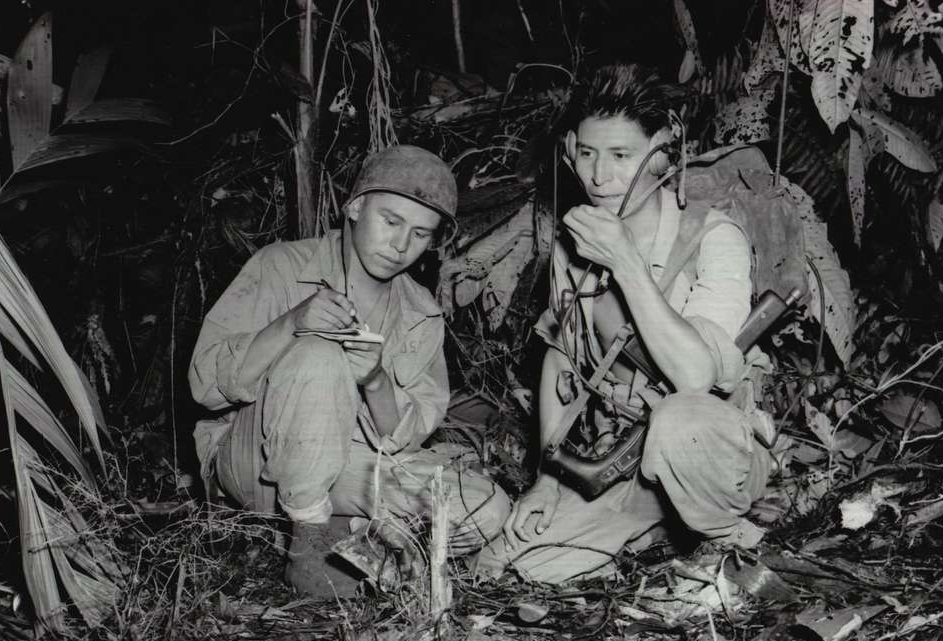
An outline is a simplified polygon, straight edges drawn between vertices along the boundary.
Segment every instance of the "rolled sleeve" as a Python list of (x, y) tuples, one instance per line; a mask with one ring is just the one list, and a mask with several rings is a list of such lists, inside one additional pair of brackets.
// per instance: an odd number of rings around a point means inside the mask
[(415, 339), (409, 338), (406, 344), (417, 346), (417, 353), (391, 358), (389, 367), (393, 382), (394, 397), (401, 419), (391, 434), (378, 437), (372, 424), (367, 432), (373, 432), (368, 437), (376, 447), (381, 447), (385, 452), (416, 451), (440, 424), (446, 414), (450, 397), (447, 368), (443, 350), (444, 338), (444, 322), (439, 316), (424, 321), (422, 331), (418, 332)]
[(743, 377), (744, 366), (745, 362), (743, 354), (725, 330), (716, 323), (703, 317), (686, 317), (687, 322), (695, 329), (707, 347), (716, 368), (716, 379), (715, 386), (723, 391), (728, 392), (732, 391)]
[(717, 227), (705, 236), (700, 246), (696, 281), (684, 306), (681, 314), (698, 333), (709, 349), (717, 370), (716, 387), (729, 392), (743, 376), (744, 356), (736, 346), (734, 340), (750, 311), (752, 289), (751, 274), (752, 264), (749, 244), (742, 231), (733, 224), (725, 224)]
[(256, 401), (258, 385), (253, 390), (238, 384), (242, 364), (249, 347), (258, 332), (242, 332), (228, 337), (219, 343), (216, 355), (216, 366), (218, 374), (218, 387), (223, 397), (232, 404), (242, 402), (246, 403)]

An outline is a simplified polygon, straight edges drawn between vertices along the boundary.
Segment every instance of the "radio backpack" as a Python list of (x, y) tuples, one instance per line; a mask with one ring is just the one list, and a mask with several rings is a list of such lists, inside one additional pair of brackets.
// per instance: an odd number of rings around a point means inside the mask
[(729, 223), (723, 220), (706, 223), (707, 214), (712, 209), (722, 212), (745, 234), (752, 251), (752, 276), (754, 300), (766, 290), (771, 290), (784, 299), (796, 288), (804, 295), (808, 289), (805, 267), (804, 239), (796, 204), (783, 188), (772, 185), (773, 174), (763, 154), (755, 147), (736, 146), (714, 150), (689, 161), (683, 178), (676, 177), (674, 186), (680, 197), (683, 180), (683, 193), (689, 197), (683, 205), (679, 231), (668, 257), (661, 281), (663, 290), (667, 291), (678, 274), (683, 271), (691, 283), (695, 282), (697, 261), (701, 240), (716, 226)]

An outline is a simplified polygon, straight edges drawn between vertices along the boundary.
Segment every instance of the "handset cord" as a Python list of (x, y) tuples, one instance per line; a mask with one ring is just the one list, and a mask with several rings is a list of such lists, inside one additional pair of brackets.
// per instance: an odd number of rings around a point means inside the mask
[[(562, 349), (574, 373), (585, 387), (598, 394), (602, 395), (581, 372), (575, 360), (578, 356), (575, 344), (572, 351), (567, 339), (566, 327), (580, 298), (597, 295), (597, 292), (581, 293), (582, 287), (592, 268), (592, 264), (585, 269), (574, 289), (571, 300), (562, 314), (559, 323)], [(675, 174), (680, 170), (675, 167), (671, 167), (643, 193), (637, 204), (627, 213), (625, 211), (642, 173), (655, 153), (670, 151), (671, 147), (669, 143), (664, 143), (650, 150), (643, 159), (624, 196), (617, 215), (618, 219), (623, 219), (637, 210), (649, 197)], [(559, 139), (555, 145), (555, 160), (554, 167), (552, 243), (550, 261), (550, 275), (551, 307), (555, 308), (553, 299), (556, 295), (555, 259), (557, 227), (558, 221), (557, 200), (559, 184), (558, 178), (559, 150)], [(614, 399), (609, 399), (615, 408), (631, 416), (637, 414), (636, 410)], [(556, 303), (562, 307), (564, 301), (562, 299)], [(579, 333), (574, 329), (574, 338)], [(563, 294), (568, 290), (562, 289)], [(684, 168), (682, 164), (682, 176)]]

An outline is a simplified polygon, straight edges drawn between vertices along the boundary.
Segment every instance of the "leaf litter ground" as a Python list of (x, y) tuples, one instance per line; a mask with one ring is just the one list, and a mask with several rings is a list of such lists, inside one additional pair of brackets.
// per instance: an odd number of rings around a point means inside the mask
[[(771, 529), (757, 550), (720, 547), (683, 539), (635, 554), (625, 550), (618, 558), (618, 576), (555, 586), (532, 583), (510, 573), (498, 581), (474, 582), (466, 559), (453, 561), (448, 568), (453, 592), (452, 609), (437, 621), (428, 615), (428, 587), (422, 580), (403, 583), (390, 592), (375, 591), (365, 582), (355, 598), (318, 600), (300, 597), (282, 582), (287, 525), (284, 521), (217, 508), (210, 513), (178, 493), (178, 501), (140, 501), (130, 506), (112, 505), (98, 525), (111, 528), (133, 574), (122, 603), (104, 629), (76, 634), (77, 638), (181, 639), (470, 639), (739, 639), (760, 641), (870, 639), (931, 639), (941, 637), (943, 574), (943, 532), (937, 519), (943, 514), (943, 502), (939, 490), (943, 467), (923, 461), (935, 459), (932, 447), (920, 459), (879, 464), (890, 457), (873, 448), (853, 468), (849, 460), (792, 461), (789, 469), (800, 471), (773, 481), (767, 502), (760, 502), (752, 517)], [(508, 476), (518, 458), (493, 456), (492, 472), (518, 488), (521, 479)], [(26, 630), (21, 617), (7, 614), (0, 618), (0, 632), (13, 640)]]

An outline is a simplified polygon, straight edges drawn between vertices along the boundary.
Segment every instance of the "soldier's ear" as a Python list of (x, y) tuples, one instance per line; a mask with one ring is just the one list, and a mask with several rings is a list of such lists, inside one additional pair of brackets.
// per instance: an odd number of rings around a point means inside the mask
[(576, 156), (577, 144), (577, 138), (576, 134), (573, 130), (569, 130), (566, 135), (565, 140), (565, 152), (563, 156), (564, 161), (570, 169), (574, 169), (574, 164)]
[[(656, 176), (661, 176), (669, 169), (670, 161), (668, 154), (663, 151), (659, 151), (650, 158), (648, 165), (648, 169), (650, 173)], [(663, 145), (672, 143), (672, 132), (667, 126), (656, 132), (652, 137), (649, 144), (649, 151)]]
[(345, 205), (345, 210), (347, 217), (351, 222), (355, 222), (359, 219), (363, 206), (365, 195), (360, 195)]

